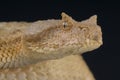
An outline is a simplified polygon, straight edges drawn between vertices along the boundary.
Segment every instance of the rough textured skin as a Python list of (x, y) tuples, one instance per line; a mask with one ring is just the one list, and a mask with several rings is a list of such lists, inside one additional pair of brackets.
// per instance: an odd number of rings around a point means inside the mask
[(94, 78), (81, 56), (75, 55), (70, 55), (72, 56), (68, 56), (57, 60), (44, 61), (40, 63), (23, 68), (15, 69), (8, 70), (8, 69), (0, 71), (0, 80), (26, 80), (26, 79), (29, 80), (94, 80)]
[(102, 35), (101, 28), (97, 25), (96, 20), (97, 16), (95, 15), (84, 21), (78, 22), (74, 20), (69, 16), (64, 13), (62, 13), (62, 20), (49, 20), (37, 21), (32, 23), (24, 22), (1, 22), (0, 25), (0, 80), (59, 80), (95, 80), (92, 74), (88, 68), (86, 64), (82, 58), (82, 56), (78, 55), (88, 51), (94, 50), (95, 49), (102, 45)]

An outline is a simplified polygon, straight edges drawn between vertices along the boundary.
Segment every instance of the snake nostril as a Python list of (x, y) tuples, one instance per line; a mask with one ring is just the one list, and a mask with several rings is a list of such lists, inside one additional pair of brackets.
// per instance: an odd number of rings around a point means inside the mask
[(99, 39), (99, 38), (96, 34), (93, 38), (93, 40), (98, 41)]
[(95, 35), (92, 39), (95, 41), (96, 41), (101, 44), (102, 44), (102, 39), (99, 35)]

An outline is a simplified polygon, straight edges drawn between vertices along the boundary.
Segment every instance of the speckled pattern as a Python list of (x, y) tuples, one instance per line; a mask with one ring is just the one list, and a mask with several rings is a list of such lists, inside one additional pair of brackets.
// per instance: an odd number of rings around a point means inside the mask
[(64, 13), (61, 14), (62, 18), (61, 20), (52, 19), (50, 20), (41, 20), (34, 22), (1, 22), (0, 25), (0, 80), (95, 80), (94, 77), (85, 62), (82, 58), (81, 54), (98, 48), (103, 44), (102, 39), (102, 34), (101, 29), (99, 25), (97, 25), (97, 16), (95, 15), (86, 20), (80, 22), (75, 20), (71, 17)]
[(75, 55), (71, 55), (73, 56), (68, 56), (61, 59), (55, 60), (51, 60), (42, 62), (29, 67), (19, 69), (9, 70), (7, 69), (0, 71), (0, 80), (95, 80), (93, 76), (90, 72), (90, 71), (86, 65), (86, 64), (82, 58), (81, 56)]

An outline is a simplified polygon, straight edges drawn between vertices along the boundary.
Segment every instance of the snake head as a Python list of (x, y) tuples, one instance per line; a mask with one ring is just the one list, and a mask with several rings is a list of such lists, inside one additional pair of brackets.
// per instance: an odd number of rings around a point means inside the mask
[[(30, 26), (28, 31), (32, 33), (32, 35), (29, 35), (27, 39), (26, 40), (27, 46), (28, 44), (28, 49), (33, 53), (35, 53), (32, 55), (35, 55), (35, 58), (38, 57), (38, 59), (48, 60), (51, 59), (55, 59), (59, 58), (73, 54), (81, 54), (85, 52), (93, 50), (101, 46), (102, 44), (102, 34), (101, 29), (99, 25), (97, 25), (97, 16), (95, 15), (86, 20), (78, 22), (79, 21), (76, 21), (71, 17), (64, 13), (62, 13), (62, 19), (60, 20), (53, 20), (39, 21), (35, 23), (34, 22), (31, 29)], [(30, 30), (32, 31), (29, 31)]]

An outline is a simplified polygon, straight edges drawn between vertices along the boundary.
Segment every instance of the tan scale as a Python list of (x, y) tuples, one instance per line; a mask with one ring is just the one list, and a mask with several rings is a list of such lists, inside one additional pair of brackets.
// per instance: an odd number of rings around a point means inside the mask
[(102, 34), (101, 29), (99, 25), (97, 25), (97, 16), (95, 15), (86, 20), (82, 21), (79, 22), (72, 19), (73, 18), (64, 13), (62, 13), (62, 19), (60, 20), (54, 19), (44, 20), (33, 22), (1, 22), (0, 25), (0, 80), (95, 80), (94, 76), (93, 75), (83, 59), (81, 54), (96, 49), (102, 45)]

